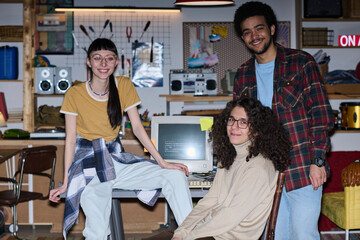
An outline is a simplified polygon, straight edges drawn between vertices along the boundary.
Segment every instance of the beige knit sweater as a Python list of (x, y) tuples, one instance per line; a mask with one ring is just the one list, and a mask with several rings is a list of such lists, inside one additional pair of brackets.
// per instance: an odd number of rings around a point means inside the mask
[(234, 146), (238, 155), (229, 170), (218, 168), (212, 187), (206, 195), (201, 199), (193, 210), (175, 232), (174, 237), (178, 237), (184, 240), (191, 240), (207, 236), (211, 236), (218, 240), (245, 240), (258, 239), (264, 230), (271, 208), (277, 180), (278, 173), (271, 162), (260, 155), (246, 162), (246, 158), (250, 141), (243, 144)]

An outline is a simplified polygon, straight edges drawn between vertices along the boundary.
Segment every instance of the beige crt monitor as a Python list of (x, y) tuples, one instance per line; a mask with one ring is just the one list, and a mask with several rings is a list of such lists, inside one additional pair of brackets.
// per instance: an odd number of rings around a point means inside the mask
[[(206, 173), (213, 170), (213, 160), (212, 145), (209, 139), (209, 130), (203, 131), (201, 129), (200, 119), (205, 117), (203, 116), (157, 116), (151, 118), (151, 137), (155, 142), (156, 147), (163, 159), (170, 162), (182, 163), (188, 167), (190, 173)], [(212, 117), (206, 117), (206, 118), (211, 118), (212, 121)]]

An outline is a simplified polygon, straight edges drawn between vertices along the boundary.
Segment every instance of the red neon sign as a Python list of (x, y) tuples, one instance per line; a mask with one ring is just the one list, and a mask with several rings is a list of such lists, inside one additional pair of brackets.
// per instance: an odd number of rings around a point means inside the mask
[(338, 38), (339, 46), (347, 47), (351, 46), (352, 47), (359, 47), (360, 45), (360, 35), (339, 35)]

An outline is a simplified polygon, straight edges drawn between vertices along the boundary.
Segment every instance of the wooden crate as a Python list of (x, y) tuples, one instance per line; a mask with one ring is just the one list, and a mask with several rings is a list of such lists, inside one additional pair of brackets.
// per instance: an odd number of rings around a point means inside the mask
[(348, 99), (359, 98), (360, 96), (360, 84), (344, 84), (330, 85), (326, 84), (325, 86), (328, 94), (330, 98), (335, 99)]
[(309, 46), (328, 46), (333, 45), (333, 40), (334, 38), (333, 34), (333, 30), (328, 30), (328, 28), (303, 28), (302, 34), (303, 44), (304, 47)]

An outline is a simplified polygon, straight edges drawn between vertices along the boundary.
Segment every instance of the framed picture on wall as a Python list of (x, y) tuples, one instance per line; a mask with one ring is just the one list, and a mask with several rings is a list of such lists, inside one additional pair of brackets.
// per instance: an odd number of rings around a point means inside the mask
[(279, 21), (278, 24), (277, 35), (276, 42), (281, 45), (287, 48), (290, 48), (290, 21)]
[(37, 55), (44, 54), (73, 54), (74, 46), (72, 34), (73, 26), (73, 12), (53, 12), (56, 7), (73, 7), (73, 0), (61, 0), (57, 1), (47, 0), (36, 0), (36, 25), (35, 40), (36, 38), (35, 50)]

